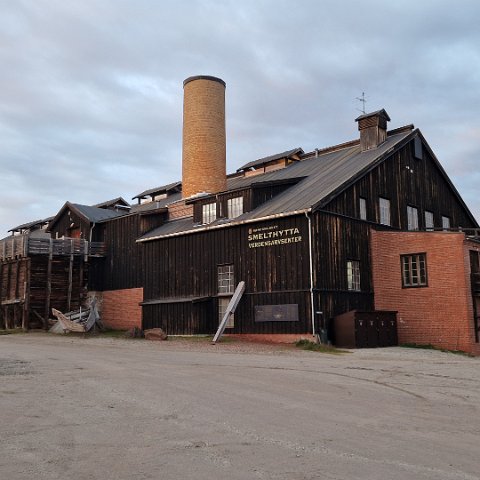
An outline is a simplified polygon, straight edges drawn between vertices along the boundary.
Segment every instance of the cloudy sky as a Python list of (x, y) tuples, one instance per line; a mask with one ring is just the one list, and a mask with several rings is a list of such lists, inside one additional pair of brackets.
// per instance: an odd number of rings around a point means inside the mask
[(248, 161), (300, 146), (307, 151), (357, 138), (355, 119), (361, 106), (355, 99), (365, 91), (368, 111), (385, 108), (391, 117), (390, 129), (411, 123), (420, 128), (475, 216), (480, 220), (480, 203), (477, 196), (480, 179), (480, 4), (477, 0), (370, 1), (308, 0), (177, 1), (157, 0), (0, 0), (0, 238), (14, 225), (55, 214), (67, 199), (77, 203), (92, 204), (121, 195), (128, 200), (142, 190), (181, 179), (182, 81), (190, 75), (206, 74), (220, 77), (227, 82), (227, 167), (230, 172)]

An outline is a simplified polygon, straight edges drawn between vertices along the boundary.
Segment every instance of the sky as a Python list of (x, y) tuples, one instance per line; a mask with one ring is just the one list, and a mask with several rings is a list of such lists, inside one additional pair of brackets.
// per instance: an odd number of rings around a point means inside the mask
[(222, 1), (188, 0), (0, 0), (0, 238), (16, 225), (54, 215), (66, 201), (91, 205), (120, 196), (128, 200), (144, 190), (181, 179), (183, 80), (191, 75), (214, 75), (226, 81), (227, 171), (231, 172), (247, 162), (297, 147), (309, 151), (358, 138), (356, 119), (363, 105), (356, 99), (365, 92), (367, 112), (385, 108), (391, 118), (390, 129), (412, 123), (420, 129), (475, 217), (480, 221), (480, 203), (477, 196), (480, 173), (480, 2), (432, 0), (413, 1), (263, 0)]

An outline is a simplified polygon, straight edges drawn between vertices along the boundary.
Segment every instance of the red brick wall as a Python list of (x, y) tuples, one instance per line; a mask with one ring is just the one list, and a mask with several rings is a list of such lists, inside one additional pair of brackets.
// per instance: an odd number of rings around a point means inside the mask
[(122, 330), (127, 330), (136, 326), (142, 328), (142, 309), (139, 303), (143, 301), (143, 288), (134, 288), (132, 289), (127, 289), (108, 291), (104, 291), (102, 294), (103, 299), (101, 309), (101, 316), (105, 325), (111, 328)]
[[(440, 348), (463, 351), (480, 354), (479, 346), (474, 339), (473, 306), (471, 294), (470, 279), (469, 249), (479, 248), (466, 241), (463, 233), (429, 232), (382, 232), (372, 231), (371, 239), (373, 280), (375, 296), (375, 308), (379, 310), (397, 310), (399, 343), (431, 344)], [(402, 288), (400, 254), (426, 253), (428, 287), (416, 288)]]

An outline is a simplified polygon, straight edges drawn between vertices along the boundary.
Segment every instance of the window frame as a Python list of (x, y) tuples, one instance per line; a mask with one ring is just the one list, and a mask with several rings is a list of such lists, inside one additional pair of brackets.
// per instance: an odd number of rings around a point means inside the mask
[[(402, 288), (424, 288), (429, 286), (428, 279), (427, 254), (426, 252), (421, 252), (417, 253), (401, 254), (400, 259), (401, 274)], [(418, 272), (416, 276), (418, 279), (418, 283), (413, 283), (413, 276), (411, 272), (413, 272), (413, 260), (415, 259), (417, 265)], [(407, 260), (409, 269), (408, 271), (408, 275), (410, 278), (410, 283), (406, 282), (407, 276), (405, 267), (406, 263), (405, 260)], [(423, 259), (423, 271), (424, 281), (422, 284), (422, 270), (421, 263)]]
[(367, 199), (364, 197), (360, 196), (359, 199), (359, 218), (362, 220), (367, 220)]
[[(451, 220), (449, 216), (443, 215), (442, 216), (442, 230), (445, 231), (449, 231), (451, 228)], [(445, 221), (449, 222), (448, 223), (448, 226), (445, 226)]]
[(220, 296), (232, 296), (235, 290), (235, 283), (234, 266), (231, 262), (230, 264), (217, 265), (217, 294)]
[[(424, 212), (425, 230), (428, 231), (434, 231), (435, 227), (434, 217), (434, 213), (432, 211), (426, 210)], [(427, 223), (427, 215), (431, 215), (431, 220), (432, 222), (430, 227)]]
[[(244, 213), (243, 196), (244, 195), (240, 195), (235, 197), (229, 198), (227, 200), (227, 218), (230, 219), (236, 218)], [(235, 203), (234, 205), (234, 201), (238, 201)]]
[(348, 259), (346, 268), (347, 278), (347, 290), (350, 292), (361, 292), (361, 278), (360, 261), (358, 260)]
[[(379, 201), (378, 203), (379, 205), (379, 223), (382, 225), (391, 226), (391, 204), (390, 199), (380, 196), (378, 197)], [(388, 222), (386, 222), (382, 221), (382, 212), (385, 212), (384, 211), (388, 212)], [(383, 202), (384, 204), (382, 205)]]
[(419, 229), (418, 208), (412, 205), (407, 205), (407, 230), (410, 231), (418, 231)]
[(215, 202), (212, 202), (208, 203), (202, 204), (202, 224), (209, 224), (213, 222), (217, 219), (217, 203)]

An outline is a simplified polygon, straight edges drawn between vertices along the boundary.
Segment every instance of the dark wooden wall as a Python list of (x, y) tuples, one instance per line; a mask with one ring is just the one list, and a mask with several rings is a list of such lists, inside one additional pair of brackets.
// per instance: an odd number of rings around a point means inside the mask
[(88, 241), (90, 238), (90, 223), (77, 215), (73, 212), (68, 209), (66, 209), (54, 226), (51, 232), (53, 238), (61, 238), (62, 236), (69, 237), (69, 232), (71, 223), (74, 223), (74, 226), (80, 228), (80, 238), (84, 239)]
[[(205, 333), (212, 333), (218, 325), (217, 307), (217, 266), (225, 264), (234, 264), (235, 285), (243, 279), (246, 283), (246, 290), (237, 310), (235, 326), (231, 333), (305, 333), (310, 331), (309, 283), (308, 231), (305, 217), (297, 216), (251, 225), (245, 225), (153, 241), (144, 244), (145, 254), (144, 300), (190, 297), (210, 297), (211, 301), (196, 303), (189, 301), (175, 304), (145, 305), (143, 309), (144, 327), (167, 325), (169, 333), (198, 334), (204, 318), (209, 317)], [(279, 229), (298, 228), (303, 241), (294, 243), (254, 248), (249, 248), (248, 234), (251, 229), (262, 227), (268, 228), (275, 226)], [(254, 323), (254, 306), (282, 304), (293, 303), (299, 305), (299, 322), (276, 322)], [(213, 310), (215, 315), (207, 314)]]
[[(324, 313), (315, 320), (323, 323), (322, 327), (326, 328), (331, 323), (331, 319), (337, 315), (354, 309), (365, 310), (373, 310), (374, 306), (373, 297), (373, 285), (371, 273), (370, 250), (370, 231), (371, 225), (366, 222), (326, 212), (317, 212), (313, 215), (312, 224), (315, 306), (315, 311)], [(360, 270), (360, 291), (349, 291), (347, 283), (347, 260), (354, 260), (359, 262)]]
[(142, 287), (142, 274), (144, 265), (143, 260), (143, 245), (135, 242), (140, 235), (141, 219), (139, 215), (129, 215), (121, 217), (96, 225), (93, 231), (92, 236), (95, 241), (101, 241), (105, 243), (106, 251), (106, 258), (90, 259), (91, 265), (89, 279), (89, 290), (113, 290)]
[(435, 227), (442, 228), (441, 215), (450, 217), (451, 227), (475, 227), (467, 213), (436, 165), (426, 148), (423, 148), (423, 159), (413, 158), (414, 143), (413, 139), (407, 145), (342, 193), (323, 208), (330, 211), (357, 218), (359, 217), (359, 197), (367, 198), (367, 221), (378, 222), (380, 217), (378, 197), (383, 197), (389, 199), (391, 203), (391, 227), (407, 230), (407, 204), (418, 208), (419, 229), (425, 229), (424, 214), (425, 210), (433, 212)]

